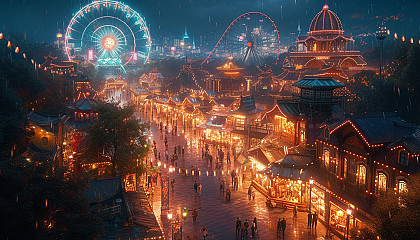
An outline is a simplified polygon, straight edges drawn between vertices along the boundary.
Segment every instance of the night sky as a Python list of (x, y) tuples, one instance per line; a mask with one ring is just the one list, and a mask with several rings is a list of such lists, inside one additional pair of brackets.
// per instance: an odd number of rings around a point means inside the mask
[[(144, 16), (150, 28), (152, 38), (163, 36), (182, 36), (185, 24), (188, 28), (190, 35), (197, 37), (212, 34), (220, 35), (234, 18), (248, 11), (260, 11), (271, 17), (277, 25), (281, 36), (287, 36), (292, 32), (296, 32), (298, 19), (301, 23), (302, 33), (306, 32), (312, 19), (325, 3), (325, 0), (128, 0), (123, 1)], [(409, 36), (420, 36), (420, 0), (328, 0), (328, 6), (340, 17), (346, 33), (355, 35), (374, 32), (382, 19), (387, 20), (386, 24), (390, 30)], [(37, 41), (53, 41), (57, 31), (63, 31), (63, 25), (66, 27), (73, 14), (90, 1), (82, 0), (1, 0), (0, 16), (1, 30), (6, 33), (11, 32), (18, 32), (26, 34), (27, 38)]]

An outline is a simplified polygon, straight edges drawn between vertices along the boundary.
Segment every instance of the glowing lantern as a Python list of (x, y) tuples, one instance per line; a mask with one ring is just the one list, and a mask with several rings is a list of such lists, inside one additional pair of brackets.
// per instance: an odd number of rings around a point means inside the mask
[(19, 53), (19, 47), (16, 47), (15, 49), (15, 53)]
[(390, 30), (387, 30), (387, 35), (390, 35), (391, 31), (390, 33)]
[(32, 64), (34, 64), (34, 60), (32, 58), (31, 60)]
[(45, 202), (45, 206), (47, 209), (48, 205), (48, 201), (46, 197)]
[(403, 36), (402, 39), (403, 43), (405, 40), (405, 36)]
[(187, 217), (187, 211), (188, 211), (186, 207), (183, 208), (182, 216), (185, 218)]
[(414, 42), (413, 38), (410, 38), (410, 43), (413, 44)]
[(24, 53), (22, 54), (24, 59), (26, 59), (26, 54)]
[(3, 39), (3, 33), (0, 33), (0, 39)]
[(394, 35), (395, 40), (396, 39), (398, 38), (397, 33), (394, 34)]
[(10, 48), (11, 46), (11, 42), (9, 40), (7, 46), (8, 47)]

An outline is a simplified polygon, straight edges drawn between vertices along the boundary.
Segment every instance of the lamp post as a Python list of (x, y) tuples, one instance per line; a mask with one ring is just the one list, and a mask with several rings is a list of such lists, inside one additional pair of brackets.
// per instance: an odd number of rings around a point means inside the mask
[(312, 186), (314, 182), (313, 178), (312, 180), (311, 178), (309, 181), (310, 186), (309, 191), (309, 212), (311, 212), (311, 198), (312, 190)]
[(350, 239), (349, 238), (349, 234), (350, 220), (350, 215), (352, 214), (352, 210), (351, 209), (347, 209), (347, 229), (346, 240)]
[(57, 36), (58, 44), (58, 48), (60, 48), (60, 39), (62, 38), (62, 34), (61, 33), (57, 33), (56, 38)]
[(383, 46), (383, 42), (385, 39), (389, 34), (389, 30), (387, 30), (385, 26), (384, 27), (382, 23), (382, 25), (379, 29), (375, 34), (377, 39), (379, 40), (380, 44), (380, 63), (379, 76), (381, 80), (382, 78), (382, 64)]

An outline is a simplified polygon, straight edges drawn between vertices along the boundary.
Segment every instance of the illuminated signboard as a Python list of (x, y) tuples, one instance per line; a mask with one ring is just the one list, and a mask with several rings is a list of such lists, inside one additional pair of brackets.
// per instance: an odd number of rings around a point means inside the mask
[(93, 50), (89, 50), (88, 53), (88, 59), (89, 61), (93, 61), (94, 59), (94, 55)]

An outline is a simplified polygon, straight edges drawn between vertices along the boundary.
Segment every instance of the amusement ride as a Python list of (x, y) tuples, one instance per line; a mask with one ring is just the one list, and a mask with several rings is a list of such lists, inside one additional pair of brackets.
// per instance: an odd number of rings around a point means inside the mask
[(96, 68), (117, 68), (126, 73), (125, 67), (139, 63), (143, 64), (148, 61), (151, 49), (151, 37), (145, 19), (137, 12), (130, 7), (121, 2), (109, 0), (100, 0), (89, 3), (77, 12), (70, 21), (65, 34), (65, 52), (70, 60), (87, 60), (95, 64)]
[(272, 19), (265, 14), (260, 12), (248, 12), (241, 15), (232, 21), (208, 56), (202, 63), (202, 65), (217, 58), (225, 58), (232, 57), (237, 62), (244, 66), (254, 65), (255, 66), (261, 66), (263, 62), (271, 59), (276, 64), (279, 59), (280, 51), (280, 38), (278, 29)]

